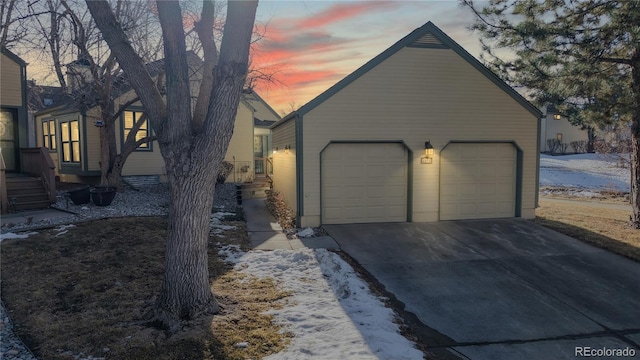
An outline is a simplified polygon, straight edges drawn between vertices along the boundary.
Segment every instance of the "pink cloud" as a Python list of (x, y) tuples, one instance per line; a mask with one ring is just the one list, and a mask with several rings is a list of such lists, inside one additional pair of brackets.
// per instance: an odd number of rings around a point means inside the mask
[(372, 1), (368, 2), (348, 3), (340, 3), (333, 5), (327, 9), (317, 14), (297, 21), (295, 27), (302, 30), (320, 27), (358, 16), (365, 13), (378, 10), (389, 7), (392, 3), (385, 1)]

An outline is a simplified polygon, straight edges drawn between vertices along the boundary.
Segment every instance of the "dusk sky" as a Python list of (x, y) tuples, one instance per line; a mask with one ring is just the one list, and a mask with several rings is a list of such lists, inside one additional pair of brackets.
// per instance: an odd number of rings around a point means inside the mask
[[(473, 15), (469, 9), (460, 7), (457, 0), (385, 1), (332, 1), (312, 0), (300, 1), (260, 0), (255, 24), (265, 37), (256, 44), (252, 57), (252, 67), (275, 74), (276, 83), (257, 83), (256, 90), (279, 113), (288, 113), (294, 108), (300, 107), (414, 30), (431, 21), (474, 56), (479, 57), (480, 47), (477, 35), (466, 29), (473, 21)], [(28, 77), (35, 79), (41, 84), (54, 85), (55, 79), (52, 67), (45, 54), (43, 59), (30, 58), (28, 54), (19, 54), (24, 56), (28, 63)]]
[(265, 39), (260, 41), (252, 61), (254, 68), (265, 68), (266, 72), (275, 71), (278, 84), (259, 85), (256, 90), (279, 112), (290, 112), (292, 103), (298, 108), (417, 28), (431, 21), (473, 55), (479, 58), (480, 48), (477, 35), (467, 30), (467, 26), (473, 21), (473, 16), (469, 9), (459, 7), (458, 2), (453, 0), (439, 1), (375, 1), (359, 2), (337, 1), (289, 1), (263, 0), (259, 4), (256, 22), (260, 28), (266, 26)]

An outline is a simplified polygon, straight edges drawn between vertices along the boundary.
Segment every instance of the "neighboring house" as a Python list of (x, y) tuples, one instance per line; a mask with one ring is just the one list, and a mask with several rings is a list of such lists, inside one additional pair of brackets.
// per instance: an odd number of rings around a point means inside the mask
[(6, 171), (16, 173), (20, 172), (21, 160), (20, 148), (24, 148), (28, 147), (28, 131), (26, 86), (26, 63), (19, 57), (7, 49), (3, 47), (1, 48), (0, 81), (1, 86), (0, 93), (0, 148), (6, 167)]
[[(71, 99), (81, 98), (77, 95), (65, 98), (62, 103), (52, 104), (35, 114), (37, 145), (48, 149), (56, 166), (56, 173), (62, 181), (72, 182), (93, 183), (99, 182), (100, 170), (100, 144), (99, 127), (101, 123), (99, 107), (95, 103), (79, 104)], [(254, 129), (254, 114), (257, 110), (244, 98), (239, 105), (236, 117), (234, 133), (231, 139), (225, 160), (234, 164), (234, 171), (226, 180), (236, 182), (248, 182), (254, 180), (254, 155), (253, 151)], [(147, 144), (143, 144), (130, 155), (125, 164), (122, 173), (126, 182), (166, 182), (166, 172), (158, 144), (154, 142)], [(127, 108), (116, 122), (116, 144), (119, 152), (127, 135), (135, 122), (142, 114), (142, 107), (139, 102)], [(112, 95), (115, 100), (115, 110), (135, 97), (135, 93), (129, 84), (123, 79), (114, 89)], [(195, 85), (199, 82), (202, 62), (195, 54), (190, 52), (188, 58), (191, 71), (192, 89), (198, 89)], [(153, 78), (163, 69), (163, 59), (146, 65)], [(138, 132), (137, 139), (152, 135), (153, 132), (147, 121)], [(82, 62), (74, 62), (68, 73), (74, 74), (83, 73)], [(88, 91), (76, 87), (71, 91)], [(69, 83), (74, 84), (71, 78)]]
[(273, 186), (284, 196), (287, 203), (296, 213), (298, 227), (326, 224), (382, 222), (422, 222), (457, 219), (534, 217), (538, 190), (538, 132), (541, 112), (479, 62), (433, 24), (429, 22), (411, 33), (311, 101), (272, 126), (274, 153)]
[(48, 207), (55, 199), (55, 186), (54, 167), (47, 153), (37, 148), (30, 148), (30, 138), (33, 139), (33, 129), (29, 127), (28, 117), (27, 96), (26, 63), (15, 54), (3, 47), (1, 51), (0, 74), (0, 199), (0, 211), (4, 213), (13, 211)]
[[(563, 116), (552, 106), (548, 105), (542, 110), (545, 115), (541, 120), (540, 139), (540, 152), (562, 153), (571, 152), (586, 152), (586, 146), (589, 141), (589, 137), (588, 130), (571, 124), (567, 118)], [(584, 149), (578, 149), (570, 145), (574, 142), (580, 142), (584, 140)]]
[(273, 108), (254, 91), (246, 91), (243, 98), (255, 109), (254, 116), (254, 166), (256, 176), (272, 175), (272, 135), (269, 127), (281, 118)]

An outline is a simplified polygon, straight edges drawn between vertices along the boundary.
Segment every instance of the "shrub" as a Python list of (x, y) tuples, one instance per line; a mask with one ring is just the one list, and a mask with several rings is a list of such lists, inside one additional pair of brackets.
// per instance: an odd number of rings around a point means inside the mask
[(573, 149), (574, 152), (577, 153), (583, 153), (587, 152), (587, 145), (586, 141), (582, 140), (578, 141), (572, 141), (570, 144)]
[(231, 163), (226, 161), (222, 161), (221, 167), (217, 176), (216, 180), (218, 184), (223, 184), (234, 169), (234, 165)]
[(280, 225), (284, 230), (295, 228), (295, 215), (294, 211), (287, 206), (282, 195), (276, 191), (272, 191), (268, 193), (267, 202), (267, 207), (268, 209), (276, 219)]

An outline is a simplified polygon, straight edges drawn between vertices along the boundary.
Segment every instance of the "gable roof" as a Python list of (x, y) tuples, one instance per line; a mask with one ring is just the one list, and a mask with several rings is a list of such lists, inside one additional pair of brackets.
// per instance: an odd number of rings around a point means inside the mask
[(430, 21), (421, 27), (416, 29), (384, 51), (313, 99), (296, 111), (292, 112), (270, 127), (275, 128), (286, 122), (298, 117), (302, 116), (310, 111), (378, 65), (405, 47), (413, 47), (451, 49), (506, 93), (538, 119), (543, 116), (542, 112), (480, 62), (441, 30)]
[(22, 67), (26, 67), (26, 62), (21, 58), (17, 55), (5, 47), (3, 45), (0, 50), (0, 52), (4, 54), (12, 60), (17, 63)]
[[(48, 108), (44, 108), (36, 113), (37, 114), (48, 112), (55, 109), (55, 114), (61, 114), (70, 112), (79, 111), (83, 108), (88, 109), (92, 108), (98, 105), (99, 96), (94, 88), (92, 83), (85, 83), (81, 88), (73, 90), (71, 94), (62, 95), (54, 106)], [(126, 74), (121, 71), (115, 78), (111, 87), (111, 98), (115, 99), (127, 93), (133, 89)], [(187, 62), (190, 73), (190, 79), (198, 76), (201, 78), (200, 72), (202, 71), (203, 63), (199, 56), (192, 51), (187, 51)], [(164, 59), (160, 59), (146, 64), (145, 66), (149, 74), (152, 78), (158, 76), (165, 68)], [(67, 65), (87, 65), (84, 61), (80, 60), (76, 60)]]

